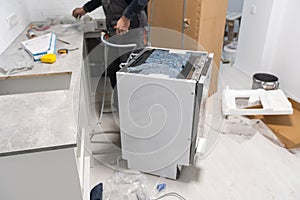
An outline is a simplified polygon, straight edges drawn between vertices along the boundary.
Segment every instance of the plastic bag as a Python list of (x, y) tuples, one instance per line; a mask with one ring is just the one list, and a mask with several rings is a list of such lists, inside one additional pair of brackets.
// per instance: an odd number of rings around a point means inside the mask
[(136, 172), (125, 172), (117, 171), (114, 175), (109, 178), (108, 179), (105, 184), (105, 189), (103, 194), (104, 200), (121, 200), (119, 199), (126, 200), (149, 200), (149, 196), (146, 190), (146, 188), (145, 184), (146, 178), (143, 174)]
[(23, 50), (21, 50), (13, 54), (1, 55), (0, 56), (0, 74), (9, 75), (10, 75), (25, 71), (30, 70), (34, 67), (34, 62), (32, 58)]

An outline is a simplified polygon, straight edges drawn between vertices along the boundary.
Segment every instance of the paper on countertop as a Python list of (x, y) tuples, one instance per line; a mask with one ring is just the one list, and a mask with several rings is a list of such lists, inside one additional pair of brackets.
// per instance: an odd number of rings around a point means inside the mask
[(50, 33), (31, 39), (21, 42), (22, 47), (32, 56), (35, 61), (36, 61), (40, 60), (41, 56), (42, 56), (49, 53), (55, 53), (56, 45), (56, 35), (53, 33)]

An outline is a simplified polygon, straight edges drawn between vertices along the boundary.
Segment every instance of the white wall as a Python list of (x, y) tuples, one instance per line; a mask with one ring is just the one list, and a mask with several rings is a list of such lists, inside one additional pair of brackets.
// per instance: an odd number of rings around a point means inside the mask
[(263, 55), (262, 56), (261, 65), (264, 70), (266, 70), (271, 71), (272, 67), (272, 62), (274, 57), (274, 53), (275, 51), (278, 47), (278, 40), (279, 34), (282, 29), (282, 24), (284, 23), (283, 18), (285, 8), (288, 1), (286, 0), (273, 0), (273, 3), (271, 7), (271, 13), (268, 26), (266, 42), (265, 42)]
[[(234, 13), (232, 12), (238, 13), (242, 13), (243, 6), (244, 0), (228, 0), (227, 14), (228, 13)], [(235, 33), (239, 32), (239, 25), (238, 21), (235, 21), (234, 30)]]
[[(235, 64), (239, 67), (245, 72), (250, 75), (255, 72), (262, 70), (262, 57), (264, 53), (264, 49), (267, 38), (268, 31), (271, 13), (272, 11), (273, 0), (245, 0), (244, 3), (242, 18), (238, 45)], [(251, 14), (251, 6), (256, 6), (255, 14)]]
[[(1, 29), (0, 30), (0, 54), (4, 51), (19, 34), (28, 26), (30, 22), (35, 21), (41, 21), (50, 17), (65, 16), (72, 18), (71, 14), (74, 8), (83, 6), (88, 0), (46, 0), (12, 0), (6, 1), (2, 0), (0, 8), (0, 18), (1, 16), (0, 25)], [(14, 27), (10, 30), (8, 30), (8, 26), (5, 19), (13, 13), (16, 13), (19, 23)], [(98, 9), (88, 15), (94, 18), (104, 18), (104, 14), (102, 9)]]
[(274, 54), (271, 65), (271, 70), (274, 74), (278, 74), (280, 81), (280, 87), (284, 89), (289, 95), (299, 102), (300, 102), (300, 11), (299, 13), (300, 5), (300, 0), (287, 0), (287, 4), (283, 10), (283, 18), (280, 24), (280, 28), (279, 35), (274, 42), (278, 46), (275, 48)]
[[(30, 22), (30, 21), (27, 8), (26, 1), (22, 0), (13, 0), (5, 1), (1, 0), (0, 13), (0, 28), (1, 26), (0, 33), (0, 53), (2, 53), (11, 43), (25, 28)], [(11, 29), (9, 31), (8, 25), (6, 22), (6, 18), (12, 14), (14, 13), (17, 15), (18, 20), (18, 24)]]
[[(50, 0), (52, 1), (46, 0), (27, 0), (27, 5), (29, 9), (30, 17), (31, 21), (40, 21), (47, 18), (51, 17), (64, 16), (71, 17), (73, 9), (77, 7), (81, 7), (89, 0)], [(97, 9), (90, 14), (93, 17), (103, 17), (104, 15), (101, 9)], [(41, 6), (36, 6), (39, 5)]]
[[(260, 72), (266, 72), (274, 74), (279, 77), (280, 86), (288, 95), (300, 102), (300, 91), (299, 87), (300, 83), (300, 79), (298, 75), (300, 74), (300, 65), (298, 59), (300, 52), (300, 25), (300, 15), (298, 11), (300, 7), (300, 0), (245, 0), (243, 9), (243, 13), (236, 59), (236, 67), (238, 67), (250, 77), (255, 73)], [(252, 6), (256, 6), (256, 12), (254, 15), (250, 13)]]
[(244, 0), (228, 0), (228, 7), (227, 11), (230, 12), (240, 12), (240, 13), (242, 12), (243, 4)]

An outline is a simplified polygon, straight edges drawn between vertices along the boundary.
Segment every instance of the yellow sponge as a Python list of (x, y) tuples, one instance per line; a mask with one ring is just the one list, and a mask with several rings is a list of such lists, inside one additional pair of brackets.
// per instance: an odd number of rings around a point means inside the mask
[(50, 64), (55, 62), (56, 60), (56, 55), (54, 54), (47, 54), (45, 55), (44, 55), (40, 58), (41, 62), (46, 63), (50, 63)]

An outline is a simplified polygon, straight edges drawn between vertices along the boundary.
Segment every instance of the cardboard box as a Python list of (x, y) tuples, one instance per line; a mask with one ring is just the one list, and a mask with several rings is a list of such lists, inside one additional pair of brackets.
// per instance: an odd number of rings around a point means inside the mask
[(251, 118), (260, 119), (270, 128), (280, 141), (281, 142), (289, 149), (295, 148), (299, 148), (300, 146), (300, 103), (297, 102), (291, 99), (289, 99), (293, 106), (293, 113), (292, 115), (288, 115), (264, 116), (251, 116)]
[[(210, 88), (210, 95), (217, 91), (218, 73), (222, 52), (224, 32), (228, 0), (163, 0), (161, 1), (150, 1), (148, 8), (149, 24), (153, 27), (158, 27), (165, 28), (165, 30), (156, 28), (151, 32), (150, 38), (153, 46), (167, 48), (173, 48), (193, 50), (200, 50), (207, 51), (214, 54), (214, 60), (215, 66), (212, 73)], [(185, 20), (188, 24), (183, 29)], [(182, 38), (184, 38), (184, 46), (182, 46)], [(186, 8), (184, 13), (184, 2), (186, 2), (185, 8)]]

